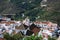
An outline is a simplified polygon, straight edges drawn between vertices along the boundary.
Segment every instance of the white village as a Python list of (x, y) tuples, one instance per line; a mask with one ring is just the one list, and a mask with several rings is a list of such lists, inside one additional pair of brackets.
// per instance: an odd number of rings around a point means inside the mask
[(57, 23), (53, 23), (49, 21), (44, 21), (40, 22), (42, 21), (36, 21), (34, 22), (30, 21), (27, 17), (25, 20), (21, 21), (19, 21), (11, 20), (11, 18), (3, 17), (1, 18), (0, 19), (0, 38), (4, 38), (3, 33), (8, 33), (9, 35), (13, 35), (18, 33), (21, 32), (21, 34), (26, 35), (24, 36), (28, 36), (33, 35), (33, 36), (37, 34), (39, 38), (40, 34), (43, 38), (43, 40), (48, 40), (48, 36), (52, 37), (56, 37), (60, 36), (60, 31), (58, 26)]

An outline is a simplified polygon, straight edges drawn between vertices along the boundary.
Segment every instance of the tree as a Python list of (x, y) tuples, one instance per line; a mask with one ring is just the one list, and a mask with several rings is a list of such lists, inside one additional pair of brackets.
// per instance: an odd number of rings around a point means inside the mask
[(9, 35), (7, 32), (5, 35), (4, 33), (4, 38), (7, 40), (22, 40), (23, 38), (24, 37), (20, 34)]

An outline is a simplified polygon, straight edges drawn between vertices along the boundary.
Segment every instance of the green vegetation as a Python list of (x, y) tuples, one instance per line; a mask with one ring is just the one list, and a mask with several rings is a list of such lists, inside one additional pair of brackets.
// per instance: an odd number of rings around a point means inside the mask
[(5, 40), (22, 40), (23, 38), (24, 37), (20, 34), (9, 35), (7, 32), (5, 35), (4, 33), (4, 36)]
[[(14, 18), (16, 20), (22, 20), (27, 17), (29, 17), (31, 21), (40, 20), (48, 20), (59, 24), (57, 25), (60, 25), (60, 17), (59, 19), (60, 15), (59, 17), (60, 13), (60, 0), (52, 0), (54, 1), (50, 0), (47, 1), (48, 5), (47, 7), (43, 8), (40, 6), (42, 0), (9, 0), (11, 1), (7, 0), (0, 0), (0, 14), (15, 14), (17, 15), (11, 17)], [(22, 14), (24, 14), (24, 17), (22, 17)], [(38, 17), (39, 15), (39, 19)]]
[(58, 38), (56, 38), (52, 37), (54, 38), (48, 37), (48, 40), (56, 40)]
[(23, 39), (26, 40), (42, 40), (44, 39), (40, 36), (41, 37), (34, 36), (30, 36)]
[[(37, 35), (35, 36), (24, 36), (26, 37), (21, 36), (21, 34), (10, 35), (7, 33), (8, 34), (4, 34), (4, 36), (5, 40), (43, 40), (43, 37), (42, 36), (38, 37)], [(53, 38), (49, 37), (48, 40), (56, 40), (58, 38)]]

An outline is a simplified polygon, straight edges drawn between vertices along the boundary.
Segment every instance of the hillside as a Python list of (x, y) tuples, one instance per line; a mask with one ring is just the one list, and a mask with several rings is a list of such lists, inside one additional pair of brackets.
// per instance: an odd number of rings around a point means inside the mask
[(49, 20), (54, 22), (58, 22), (56, 23), (60, 24), (60, 17), (59, 19), (60, 15), (60, 0), (47, 0), (47, 7), (43, 7), (42, 9), (41, 5), (40, 5), (42, 0), (0, 0), (0, 14), (16, 14), (13, 18), (17, 20), (20, 20), (25, 18), (28, 17), (33, 21), (36, 20)]
[(0, 14), (15, 14), (16, 13), (16, 9), (14, 8), (16, 8), (14, 4), (13, 6), (13, 2), (12, 4), (10, 0), (0, 0)]

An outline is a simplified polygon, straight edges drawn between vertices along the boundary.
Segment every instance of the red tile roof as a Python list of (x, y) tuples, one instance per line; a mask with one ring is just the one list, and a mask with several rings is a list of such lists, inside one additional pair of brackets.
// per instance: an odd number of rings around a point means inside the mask
[(4, 40), (4, 38), (0, 38), (0, 40)]
[(41, 29), (36, 27), (31, 31), (34, 32), (35, 36), (40, 30)]

